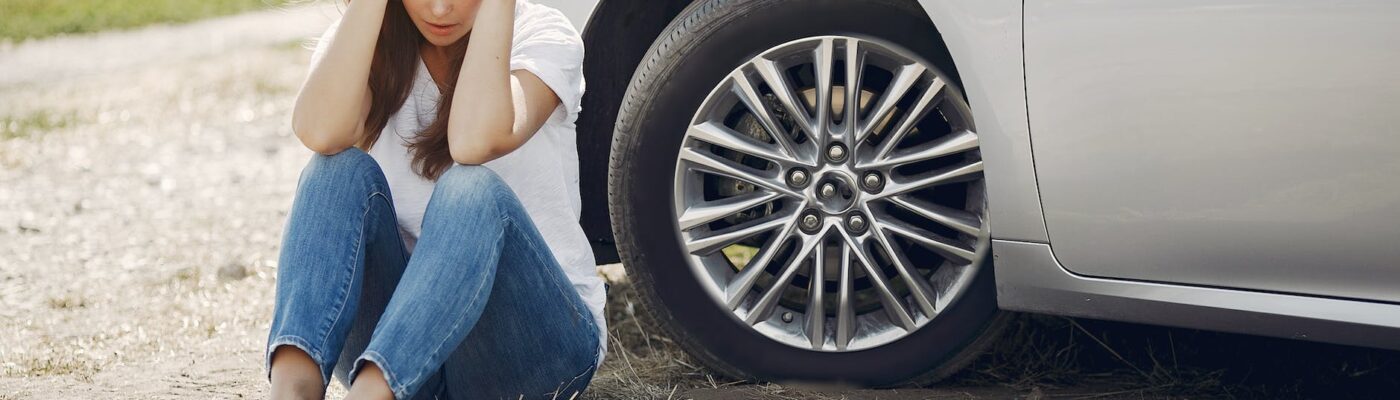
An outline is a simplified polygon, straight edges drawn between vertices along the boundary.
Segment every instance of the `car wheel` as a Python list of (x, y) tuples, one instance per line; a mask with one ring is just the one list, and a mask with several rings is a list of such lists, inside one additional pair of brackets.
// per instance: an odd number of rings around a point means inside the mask
[(789, 382), (841, 382), (869, 386), (930, 383), (969, 363), (995, 336), (1003, 320), (996, 307), (979, 142), (972, 116), (940, 38), (922, 10), (911, 2), (887, 0), (706, 0), (691, 5), (663, 32), (635, 73), (619, 113), (610, 160), (609, 203), (620, 256), (653, 321), (690, 354), (717, 371), (737, 378)]

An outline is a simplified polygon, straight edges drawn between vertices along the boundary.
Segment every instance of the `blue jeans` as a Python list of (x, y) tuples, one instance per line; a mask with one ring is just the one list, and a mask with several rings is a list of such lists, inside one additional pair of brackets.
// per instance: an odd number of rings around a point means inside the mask
[(328, 385), (333, 372), (348, 388), (365, 361), (373, 361), (383, 372), (396, 399), (557, 398), (567, 399), (586, 388), (594, 372), (599, 340), (595, 321), (513, 192), (492, 170), (481, 166), (454, 165), (438, 179), (427, 207), (419, 240), (410, 258), (401, 240), (387, 182), (377, 163), (365, 152), (353, 148), (331, 156), (316, 155), (302, 172), (283, 238), (277, 276), (275, 308), (264, 359), (270, 377), (271, 356), (278, 346), (290, 345), (303, 350), (320, 366), (323, 383)]

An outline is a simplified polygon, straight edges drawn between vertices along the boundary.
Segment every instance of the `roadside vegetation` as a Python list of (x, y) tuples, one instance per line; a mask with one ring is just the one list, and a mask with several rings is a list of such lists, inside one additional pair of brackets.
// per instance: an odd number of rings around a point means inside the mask
[(283, 4), (286, 0), (0, 0), (0, 41), (20, 41), (57, 35), (95, 32), (103, 30), (131, 28), (159, 23), (181, 23), (214, 16), (226, 15)]
[(1400, 398), (1400, 352), (1254, 336), (1018, 313), (990, 351), (956, 375), (925, 390), (906, 388), (884, 391), (820, 388), (739, 381), (714, 374), (689, 357), (647, 320), (632, 287), (625, 281), (612, 284), (607, 305), (611, 340), (609, 355), (588, 391), (590, 399), (678, 398), (837, 399), (1005, 398), (1010, 396), (1032, 399), (1051, 398), (1142, 399), (1261, 398), (1284, 399), (1335, 398)]

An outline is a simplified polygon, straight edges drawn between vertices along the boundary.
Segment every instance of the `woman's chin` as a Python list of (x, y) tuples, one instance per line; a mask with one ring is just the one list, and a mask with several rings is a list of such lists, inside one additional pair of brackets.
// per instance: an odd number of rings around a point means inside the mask
[(444, 36), (429, 34), (424, 34), (424, 37), (428, 43), (438, 47), (444, 47), (449, 46), (461, 40), (467, 34), (463, 33), (458, 35)]

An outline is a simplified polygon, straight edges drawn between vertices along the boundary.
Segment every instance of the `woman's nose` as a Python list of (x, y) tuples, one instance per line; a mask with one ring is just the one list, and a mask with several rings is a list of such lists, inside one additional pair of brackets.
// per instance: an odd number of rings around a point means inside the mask
[(437, 0), (432, 2), (431, 11), (435, 17), (442, 17), (448, 15), (452, 10), (452, 6), (450, 1), (446, 0)]

